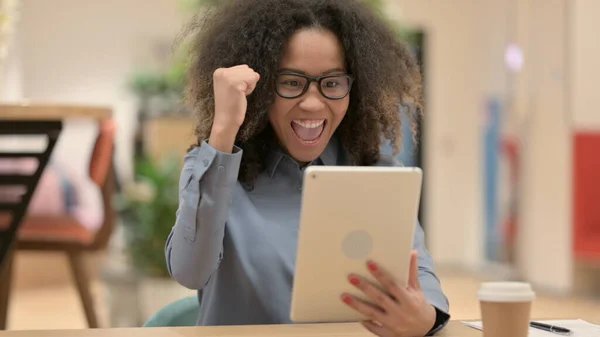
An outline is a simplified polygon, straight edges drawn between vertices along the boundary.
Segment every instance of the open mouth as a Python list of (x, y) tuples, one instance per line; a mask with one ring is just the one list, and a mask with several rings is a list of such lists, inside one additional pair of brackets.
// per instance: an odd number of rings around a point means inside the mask
[(295, 134), (297, 139), (302, 143), (306, 145), (311, 145), (316, 144), (319, 140), (323, 132), (327, 122), (325, 119), (316, 119), (312, 120), (293, 120), (291, 123), (291, 127)]

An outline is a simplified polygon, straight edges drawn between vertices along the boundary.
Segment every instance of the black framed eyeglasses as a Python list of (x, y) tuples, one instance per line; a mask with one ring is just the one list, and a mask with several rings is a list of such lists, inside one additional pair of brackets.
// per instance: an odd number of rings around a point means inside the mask
[(298, 98), (306, 93), (312, 82), (317, 82), (320, 93), (326, 98), (332, 100), (337, 100), (345, 98), (350, 92), (354, 79), (352, 76), (345, 74), (334, 74), (317, 77), (313, 77), (298, 73), (285, 71), (279, 73), (276, 80), (276, 91), (279, 96), (283, 98), (290, 99)]

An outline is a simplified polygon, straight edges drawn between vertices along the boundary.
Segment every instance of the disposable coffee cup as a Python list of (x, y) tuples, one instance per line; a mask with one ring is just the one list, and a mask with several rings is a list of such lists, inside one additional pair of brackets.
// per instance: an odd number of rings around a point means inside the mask
[(517, 282), (491, 282), (482, 284), (478, 293), (478, 298), (480, 302), (484, 337), (527, 337), (528, 335), (532, 303), (535, 298), (535, 294), (530, 284)]

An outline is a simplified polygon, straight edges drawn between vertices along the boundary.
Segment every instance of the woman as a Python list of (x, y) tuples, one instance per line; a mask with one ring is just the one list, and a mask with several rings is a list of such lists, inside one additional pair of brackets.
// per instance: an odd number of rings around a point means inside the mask
[[(288, 324), (298, 230), (303, 169), (309, 165), (397, 165), (392, 159), (380, 156), (379, 149), (383, 137), (399, 145), (401, 141), (401, 123), (398, 104), (420, 104), (420, 78), (418, 68), (408, 49), (397, 41), (395, 34), (359, 0), (232, 0), (213, 10), (195, 26), (200, 28), (193, 41), (193, 54), (188, 87), (188, 97), (199, 118), (196, 133), (199, 141), (186, 157), (180, 180), (180, 204), (175, 225), (166, 245), (166, 256), (171, 275), (183, 286), (198, 290), (200, 305), (199, 325)], [(348, 281), (373, 298), (377, 306), (371, 306), (345, 294), (340, 294), (340, 301), (371, 318), (363, 326), (379, 336), (421, 336), (439, 331), (448, 320), (448, 303), (433, 270), (433, 263), (424, 245), (423, 230), (417, 226), (409, 287), (395, 286), (374, 262), (348, 277)], [(385, 285), (390, 295), (385, 295), (359, 276), (369, 271)]]

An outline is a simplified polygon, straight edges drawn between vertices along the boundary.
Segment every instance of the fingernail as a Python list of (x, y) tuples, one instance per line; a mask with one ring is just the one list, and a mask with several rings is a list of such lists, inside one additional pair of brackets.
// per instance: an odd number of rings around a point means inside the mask
[(378, 267), (376, 263), (371, 261), (369, 263), (368, 261), (368, 266), (369, 270), (370, 270), (374, 272), (378, 270)]
[(352, 298), (351, 297), (347, 295), (343, 295), (342, 297), (343, 301), (347, 304), (350, 304), (352, 302)]
[(358, 286), (360, 284), (360, 280), (357, 278), (353, 276), (352, 275), (349, 279), (350, 283), (356, 286)]

